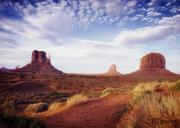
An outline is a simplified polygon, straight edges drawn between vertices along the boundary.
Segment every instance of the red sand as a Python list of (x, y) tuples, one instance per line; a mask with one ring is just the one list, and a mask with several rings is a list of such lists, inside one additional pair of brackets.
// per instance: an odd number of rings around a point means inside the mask
[(42, 120), (46, 123), (48, 128), (115, 128), (116, 120), (117, 122), (117, 117), (115, 113), (126, 108), (127, 105), (131, 96), (129, 95), (112, 95), (114, 96), (107, 97), (107, 98), (89, 101), (87, 103), (75, 106), (65, 110), (61, 112), (59, 112), (53, 115), (48, 117), (44, 117)]

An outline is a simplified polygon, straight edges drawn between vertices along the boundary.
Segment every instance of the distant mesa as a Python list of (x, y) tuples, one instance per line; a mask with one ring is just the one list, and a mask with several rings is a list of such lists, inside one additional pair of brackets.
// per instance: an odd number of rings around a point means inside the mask
[(135, 78), (148, 79), (169, 79), (178, 77), (179, 78), (180, 76), (179, 75), (172, 72), (166, 69), (166, 62), (165, 58), (162, 54), (158, 53), (150, 53), (146, 55), (141, 58), (140, 67), (140, 69), (132, 73), (128, 74), (130, 76), (137, 77)]
[(64, 74), (62, 73), (64, 72), (60, 71), (54, 67), (53, 67), (51, 63), (51, 59), (49, 55), (49, 59), (46, 55), (46, 52), (42, 51), (34, 50), (32, 53), (31, 63), (28, 64), (23, 67), (18, 69), (17, 71), (26, 72), (34, 72), (42, 74)]
[(114, 64), (112, 64), (107, 72), (102, 75), (111, 76), (116, 76), (121, 75), (121, 73), (117, 71), (116, 65)]
[(152, 53), (148, 54), (144, 56), (141, 58), (140, 69), (144, 70), (145, 69), (154, 69), (158, 68), (161, 69), (165, 69), (165, 67), (166, 63), (165, 58), (162, 54), (158, 53)]

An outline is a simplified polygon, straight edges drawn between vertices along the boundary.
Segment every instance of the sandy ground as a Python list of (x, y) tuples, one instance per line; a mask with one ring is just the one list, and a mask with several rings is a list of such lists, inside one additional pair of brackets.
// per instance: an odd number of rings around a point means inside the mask
[(48, 128), (115, 128), (115, 126), (117, 119), (117, 112), (121, 111), (121, 110), (125, 109), (128, 104), (131, 97), (130, 95), (114, 95), (106, 98), (94, 100), (89, 101), (86, 103), (69, 108), (62, 111), (58, 111), (52, 115), (47, 117), (43, 117), (42, 120), (46, 123)]

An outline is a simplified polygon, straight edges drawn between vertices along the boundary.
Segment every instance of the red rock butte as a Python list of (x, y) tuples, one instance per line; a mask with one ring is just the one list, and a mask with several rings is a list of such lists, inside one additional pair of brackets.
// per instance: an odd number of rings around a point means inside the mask
[(117, 76), (122, 74), (118, 72), (115, 64), (112, 64), (107, 72), (102, 75), (113, 76)]
[(176, 78), (175, 79), (180, 77), (179, 75), (172, 72), (166, 69), (166, 62), (165, 58), (162, 54), (158, 53), (150, 53), (146, 55), (141, 58), (140, 65), (140, 69), (134, 72), (127, 75), (127, 76), (134, 77), (140, 79), (155, 80), (164, 79), (169, 80), (167, 79), (172, 79)]
[(42, 51), (34, 50), (32, 53), (31, 63), (30, 63), (19, 69), (16, 71), (29, 72), (34, 72), (42, 74), (61, 74), (64, 72), (60, 71), (54, 67), (53, 66), (51, 63), (50, 55), (49, 58), (46, 56), (46, 52)]
[(34, 50), (32, 53), (32, 58), (31, 63), (40, 63), (38, 64), (49, 63), (50, 65), (51, 61), (50, 63), (50, 58), (51, 57), (47, 58), (46, 53), (47, 52)]
[(140, 69), (149, 69), (153, 68), (154, 70), (154, 68), (165, 69), (165, 67), (166, 63), (165, 58), (162, 54), (158, 53), (151, 53), (149, 54), (148, 54), (144, 56), (141, 58)]

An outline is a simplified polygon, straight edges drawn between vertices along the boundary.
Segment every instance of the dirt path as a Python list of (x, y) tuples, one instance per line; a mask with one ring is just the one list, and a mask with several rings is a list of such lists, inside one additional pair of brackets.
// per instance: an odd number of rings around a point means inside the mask
[(115, 128), (115, 122), (117, 119), (116, 112), (125, 109), (131, 97), (130, 95), (118, 95), (114, 96), (111, 96), (107, 98), (90, 101), (84, 104), (75, 106), (58, 113), (55, 114), (51, 116), (44, 118), (43, 121), (47, 124), (48, 128)]

